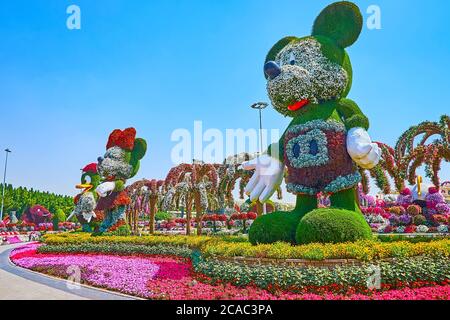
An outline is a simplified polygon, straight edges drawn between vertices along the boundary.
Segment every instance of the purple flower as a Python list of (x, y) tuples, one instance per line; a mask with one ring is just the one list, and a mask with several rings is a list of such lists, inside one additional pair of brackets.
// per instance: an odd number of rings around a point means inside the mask
[[(160, 267), (149, 258), (127, 257), (100, 255), (59, 255), (55, 256), (41, 255), (12, 259), (18, 266), (29, 269), (44, 268), (50, 268), (61, 277), (70, 276), (70, 268), (76, 267), (80, 270), (82, 280), (92, 285), (119, 291), (127, 294), (147, 297), (151, 294), (147, 287), (147, 282), (155, 278), (159, 271)], [(20, 251), (15, 251), (14, 254), (22, 253), (30, 250), (29, 247)]]
[(450, 206), (448, 204), (444, 203), (440, 203), (436, 205), (436, 209), (439, 214), (446, 214), (450, 213)]
[(403, 225), (409, 225), (412, 221), (412, 220), (411, 216), (407, 214), (402, 214), (404, 215), (401, 215), (399, 219), (399, 223)]
[(398, 216), (395, 214), (391, 214), (391, 216), (389, 218), (390, 224), (394, 226), (399, 224), (400, 221), (399, 216)]

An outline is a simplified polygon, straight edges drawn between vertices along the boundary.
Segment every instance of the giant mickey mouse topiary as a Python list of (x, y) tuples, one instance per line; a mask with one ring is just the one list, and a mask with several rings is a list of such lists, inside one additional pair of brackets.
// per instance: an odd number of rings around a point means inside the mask
[[(288, 172), (286, 179), (288, 191), (297, 195), (297, 204), (294, 212), (278, 212), (258, 218), (252, 226), (249, 235), (252, 244), (285, 241), (295, 243), (320, 242), (343, 242), (371, 237), (370, 227), (364, 221), (358, 205), (356, 187), (361, 179), (357, 166), (368, 169), (373, 168), (380, 160), (381, 151), (368, 135), (369, 122), (356, 103), (346, 97), (352, 86), (352, 66), (345, 48), (356, 42), (362, 29), (363, 18), (357, 6), (347, 1), (332, 4), (324, 9), (315, 21), (311, 37), (286, 37), (275, 44), (268, 54), (264, 68), (268, 92), (275, 110), (293, 120), (279, 142), (270, 146), (266, 154), (243, 165), (244, 169), (256, 169), (246, 189), (252, 201), (258, 199), (263, 202), (267, 201), (282, 181), (285, 166)], [(330, 194), (331, 209), (317, 209), (317, 197), (319, 193)]]

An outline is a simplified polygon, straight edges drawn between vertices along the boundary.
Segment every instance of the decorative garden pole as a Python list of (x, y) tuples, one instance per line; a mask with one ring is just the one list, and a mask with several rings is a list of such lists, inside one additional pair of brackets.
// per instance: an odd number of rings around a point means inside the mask
[(186, 196), (186, 235), (191, 236), (191, 230), (192, 212), (192, 196), (189, 192)]
[[(263, 110), (268, 107), (268, 103), (262, 102), (258, 102), (250, 106), (253, 109), (257, 109), (259, 112), (260, 135), (260, 155), (264, 154), (263, 153), (263, 135), (262, 114), (262, 110)], [(258, 199), (256, 204), (258, 216), (259, 216), (266, 213), (267, 212), (266, 205), (261, 203)]]
[(151, 235), (153, 235), (155, 231), (155, 219), (157, 208), (157, 204), (158, 198), (153, 196), (150, 196), (149, 202), (150, 206), (150, 212), (149, 227), (149, 231)]
[(4, 171), (4, 175), (2, 193), (2, 201), (0, 213), (0, 221), (4, 220), (3, 219), (4, 201), (5, 192), (6, 186), (6, 177), (8, 160), (8, 156), (12, 151), (9, 149), (5, 149), (6, 155), (5, 166)]

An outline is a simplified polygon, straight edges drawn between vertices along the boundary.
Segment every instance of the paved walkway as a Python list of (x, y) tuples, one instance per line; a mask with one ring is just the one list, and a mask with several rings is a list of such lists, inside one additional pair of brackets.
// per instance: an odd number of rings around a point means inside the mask
[(9, 259), (9, 255), (13, 249), (22, 246), (23, 244), (16, 245), (0, 246), (0, 300), (133, 300), (131, 298), (117, 294), (89, 288), (83, 286), (77, 289), (69, 289), (66, 281), (55, 279), (20, 268), (12, 264)]

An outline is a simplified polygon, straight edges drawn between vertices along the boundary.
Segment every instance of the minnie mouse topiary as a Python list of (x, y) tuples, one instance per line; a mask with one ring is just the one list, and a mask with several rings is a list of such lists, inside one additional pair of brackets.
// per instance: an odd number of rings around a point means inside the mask
[(130, 204), (130, 199), (125, 190), (125, 184), (127, 180), (135, 176), (139, 170), (140, 166), (140, 160), (145, 156), (147, 149), (147, 144), (145, 140), (140, 138), (136, 138), (136, 131), (133, 127), (123, 130), (114, 130), (109, 137), (105, 155), (98, 158), (98, 171), (102, 179), (102, 183), (97, 187), (96, 191), (100, 198), (97, 205), (97, 210), (103, 211), (105, 216), (99, 230), (101, 232), (105, 232), (118, 225), (123, 225), (125, 218), (125, 214), (126, 206)]

